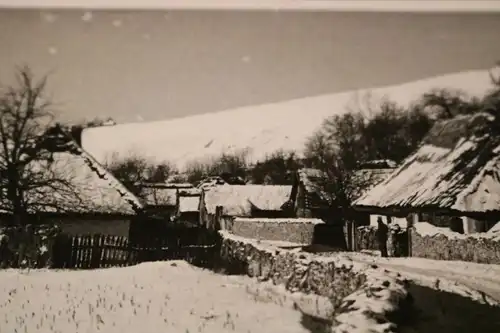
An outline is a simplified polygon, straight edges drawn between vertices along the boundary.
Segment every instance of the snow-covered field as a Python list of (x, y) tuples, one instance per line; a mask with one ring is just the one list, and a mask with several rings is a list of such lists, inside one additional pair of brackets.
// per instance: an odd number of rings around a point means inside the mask
[[(284, 304), (277, 304), (259, 293), (255, 280), (241, 276), (223, 276), (193, 267), (182, 261), (149, 263), (125, 268), (116, 268), (88, 271), (59, 271), (37, 270), (23, 273), (17, 270), (0, 271), (0, 332), (36, 333), (97, 332), (143, 333), (164, 332), (217, 332), (290, 332), (305, 333), (309, 331), (301, 325), (301, 313)], [(282, 302), (290, 304), (290, 300), (282, 297)]]
[[(482, 96), (491, 86), (488, 70), (450, 74), (393, 86), (323, 95), (263, 105), (251, 106), (220, 112), (162, 121), (125, 124), (86, 129), (82, 135), (82, 146), (99, 161), (103, 162), (115, 152), (120, 156), (126, 156), (132, 153), (137, 153), (157, 161), (169, 161), (176, 164), (181, 169), (190, 161), (217, 156), (223, 152), (247, 150), (249, 161), (254, 162), (279, 149), (301, 152), (305, 142), (322, 123), (326, 117), (346, 112), (348, 107), (356, 108), (360, 105), (366, 108), (366, 103), (375, 108), (383, 97), (387, 97), (405, 107), (420, 98), (422, 94), (436, 88), (460, 89), (472, 96)], [(366, 101), (367, 94), (372, 97)]]

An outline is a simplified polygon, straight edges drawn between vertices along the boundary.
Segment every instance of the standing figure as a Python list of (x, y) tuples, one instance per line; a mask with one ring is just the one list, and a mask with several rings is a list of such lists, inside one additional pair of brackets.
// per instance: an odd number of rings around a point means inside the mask
[(387, 244), (388, 233), (389, 229), (385, 223), (383, 221), (381, 217), (378, 217), (377, 222), (378, 223), (378, 227), (376, 233), (378, 243), (382, 258), (383, 257), (388, 257)]

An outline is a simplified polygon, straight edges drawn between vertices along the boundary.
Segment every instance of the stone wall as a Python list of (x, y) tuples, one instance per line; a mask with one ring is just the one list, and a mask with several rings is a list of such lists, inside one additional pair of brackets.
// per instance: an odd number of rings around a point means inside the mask
[(237, 236), (261, 240), (282, 241), (308, 245), (313, 243), (314, 237), (315, 225), (324, 224), (322, 220), (316, 219), (294, 218), (266, 219), (267, 218), (237, 218), (226, 223), (226, 230)]
[(500, 236), (494, 236), (493, 234), (483, 233), (463, 235), (452, 231), (448, 229), (436, 227), (424, 222), (418, 222), (411, 231), (412, 247), (412, 255), (417, 257), (440, 260), (448, 260), (465, 261), (490, 264), (500, 264)]
[(363, 265), (340, 257), (322, 257), (302, 252), (296, 252), (282, 249), (257, 241), (236, 236), (225, 231), (221, 231), (222, 240), (221, 257), (223, 264), (234, 273), (246, 274), (262, 281), (271, 281), (276, 285), (283, 285), (288, 291), (315, 294), (328, 297), (331, 301), (333, 306), (333, 312), (330, 318), (333, 326), (331, 332), (396, 332), (396, 325), (391, 320), (408, 298), (406, 282), (394, 275), (372, 266)]

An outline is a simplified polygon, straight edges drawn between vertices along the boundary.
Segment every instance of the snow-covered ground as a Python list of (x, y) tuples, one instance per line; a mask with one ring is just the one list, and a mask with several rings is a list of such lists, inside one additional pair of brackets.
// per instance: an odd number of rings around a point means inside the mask
[(114, 153), (123, 157), (135, 152), (157, 161), (169, 161), (176, 164), (181, 170), (189, 161), (217, 156), (222, 153), (247, 149), (249, 154), (249, 161), (254, 162), (279, 149), (301, 152), (305, 142), (322, 123), (326, 117), (346, 112), (349, 107), (357, 109), (359, 105), (366, 110), (367, 104), (373, 108), (377, 106), (382, 98), (387, 97), (403, 106), (407, 106), (434, 88), (460, 89), (472, 96), (481, 96), (492, 87), (488, 71), (484, 70), (450, 74), (392, 86), (316, 96), (269, 104), (245, 107), (220, 112), (162, 121), (124, 124), (86, 129), (82, 134), (82, 146), (99, 161), (103, 162)]
[(429, 286), (439, 284), (438, 288), (474, 299), (483, 302), (500, 305), (500, 265), (492, 265), (458, 261), (445, 261), (411, 257), (412, 258), (383, 258), (379, 256), (373, 256), (360, 253), (349, 253), (344, 256), (354, 261), (362, 263), (375, 264), (382, 268), (399, 273), (403, 276), (425, 286)]
[(17, 270), (0, 271), (0, 332), (52, 332), (118, 332), (144, 333), (163, 332), (217, 332), (290, 332), (305, 333), (309, 331), (301, 324), (301, 313), (288, 306), (293, 303), (290, 298), (281, 297), (281, 304), (259, 291), (255, 280), (242, 276), (223, 276), (193, 267), (182, 261), (147, 263), (125, 268), (115, 268), (90, 271), (59, 271), (37, 270), (23, 273)]

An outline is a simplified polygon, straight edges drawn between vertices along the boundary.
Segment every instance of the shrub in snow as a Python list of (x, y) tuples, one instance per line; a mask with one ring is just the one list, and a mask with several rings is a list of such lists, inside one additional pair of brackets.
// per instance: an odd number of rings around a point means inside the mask
[(37, 226), (29, 225), (23, 228), (21, 227), (10, 227), (0, 229), (0, 266), (3, 268), (33, 268), (50, 267), (52, 263), (51, 260), (52, 250), (56, 237), (61, 233), (61, 229), (55, 225), (39, 225)]

